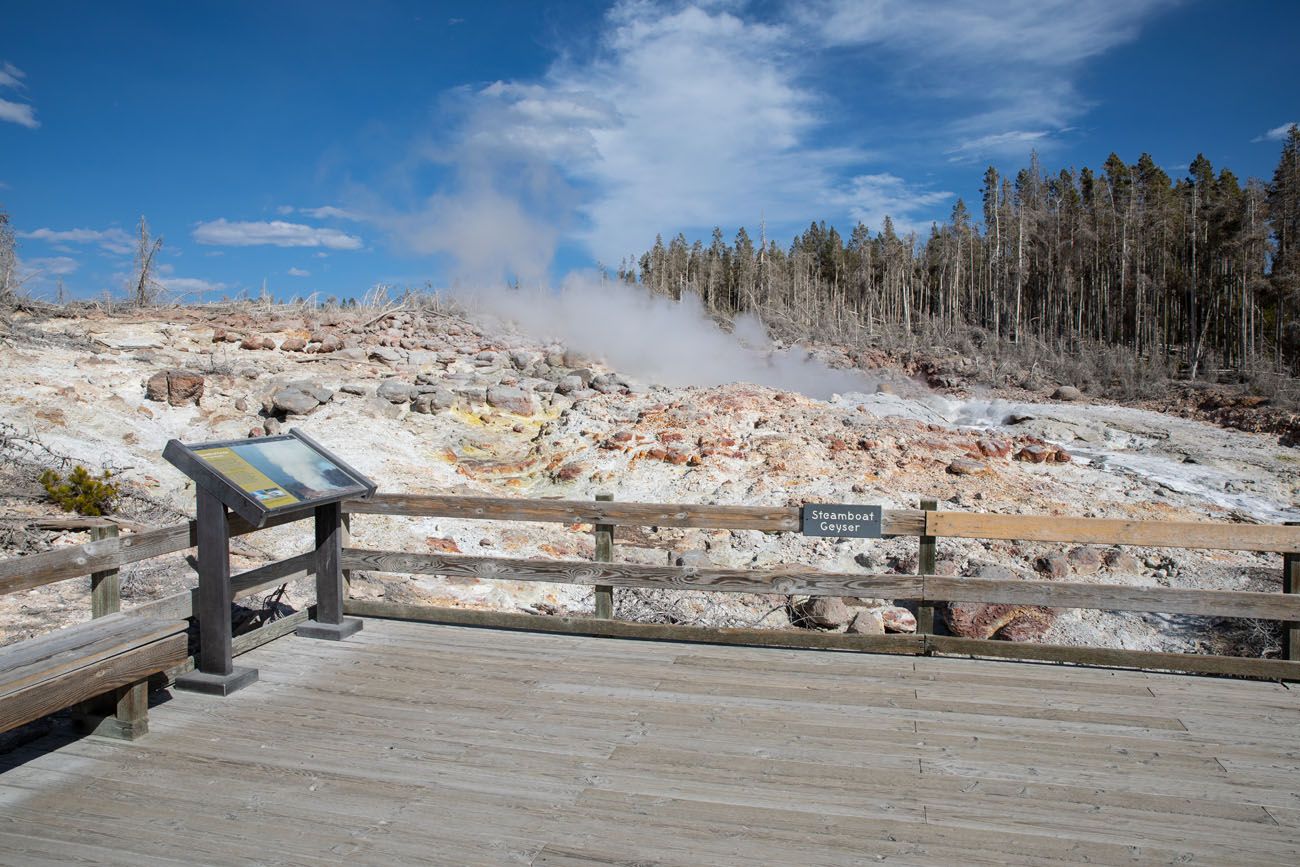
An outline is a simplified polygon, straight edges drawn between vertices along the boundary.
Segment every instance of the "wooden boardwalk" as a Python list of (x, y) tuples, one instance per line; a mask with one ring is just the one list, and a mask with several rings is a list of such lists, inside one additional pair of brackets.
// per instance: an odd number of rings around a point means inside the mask
[(343, 643), (282, 638), (239, 659), (260, 669), (261, 683), (224, 699), (181, 692), (152, 708), (150, 736), (135, 743), (47, 737), (0, 757), (0, 863), (132, 863), (647, 865), (945, 863), (1299, 863), (1300, 854), (1300, 690), (1267, 683), (1001, 662), (696, 645), (509, 632), (370, 619), (362, 633)]

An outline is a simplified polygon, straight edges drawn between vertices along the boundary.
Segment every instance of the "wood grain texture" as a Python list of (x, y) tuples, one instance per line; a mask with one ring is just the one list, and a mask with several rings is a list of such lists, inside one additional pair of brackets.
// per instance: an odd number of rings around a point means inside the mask
[(0, 695), (5, 695), (28, 688), (49, 679), (117, 655), (137, 646), (150, 643), (185, 631), (185, 622), (126, 617), (121, 613), (93, 620), (0, 648)]
[[(366, 500), (351, 500), (343, 504), (344, 511), (353, 514), (376, 514), (520, 521), (749, 530), (772, 532), (800, 532), (800, 510), (796, 507), (766, 507), (583, 501), (379, 493)], [(885, 535), (920, 535), (924, 529), (924, 519), (917, 510), (884, 510), (883, 528)]]
[(549, 616), (474, 609), (462, 609), (367, 600), (348, 599), (345, 605), (345, 613), (349, 615), (411, 621), (591, 636), (763, 647), (776, 647), (873, 652), (891, 654), (918, 654), (923, 648), (922, 638), (910, 635), (854, 635), (787, 629), (713, 628), (610, 620), (599, 618)]
[(1295, 865), (1300, 836), (1295, 779), (1295, 695), (1277, 684), (1000, 661), (706, 645), (372, 620), (355, 639), (339, 644), (285, 637), (244, 658), (264, 674), (261, 686), (227, 699), (182, 692), (151, 709), (150, 736), (141, 746), (93, 739), (44, 738), (0, 758), (0, 864), (197, 863), (542, 865), (662, 865), (858, 867), (865, 863), (1008, 865), (1074, 864)]
[(343, 550), (343, 568), (409, 574), (437, 574), (499, 580), (541, 581), (589, 586), (603, 585), (627, 587), (776, 594), (840, 595), (869, 598), (916, 598), (923, 594), (919, 576), (867, 576), (845, 573), (822, 573), (787, 570), (746, 570), (639, 565), (434, 554), (403, 553), (351, 548)]
[(947, 512), (931, 512), (926, 514), (926, 534), (935, 536), (964, 538), (1062, 542), (1085, 544), (1113, 544), (1155, 547), (1187, 548), (1294, 553), (1300, 552), (1300, 527), (1199, 522), (1159, 522), (1088, 518)]
[(924, 599), (931, 600), (1016, 604), (1118, 611), (1134, 611), (1282, 620), (1300, 618), (1300, 596), (1248, 591), (1219, 591), (1088, 583), (1005, 580), (926, 576), (924, 580)]
[(1300, 619), (1300, 595), (1237, 591), (1216, 591), (1106, 584), (954, 578), (929, 575), (865, 575), (774, 570), (737, 570), (454, 555), (405, 553), (351, 548), (343, 550), (344, 568), (396, 573), (454, 575), (481, 579), (541, 581), (568, 584), (730, 592), (829, 595), (915, 600), (926, 603), (961, 601), (1039, 605), (1050, 607), (1156, 612), (1283, 620)]
[[(266, 591), (285, 583), (294, 581), (314, 575), (316, 555), (315, 551), (311, 551), (248, 570), (231, 577), (232, 600)], [(142, 616), (169, 619), (186, 619), (192, 616), (197, 604), (197, 587), (127, 609), (123, 613), (132, 616)]]
[[(90, 542), (81, 546), (59, 549), (0, 560), (0, 595), (33, 588), (63, 580), (114, 568), (158, 556), (184, 551), (198, 545), (196, 521), (169, 526), (130, 535)], [(231, 516), (231, 536), (249, 534), (257, 529), (235, 516)], [(301, 515), (270, 520), (263, 529), (301, 520)]]
[(1135, 668), (1150, 670), (1187, 672), (1293, 681), (1300, 680), (1300, 663), (1282, 660), (1083, 647), (949, 637), (933, 636), (927, 638), (928, 647), (938, 654), (981, 656), (1020, 660), (1036, 660), (1084, 665)]
[(109, 657), (42, 681), (36, 686), (0, 696), (0, 730), (6, 730), (126, 685), (135, 683), (163, 671), (184, 659), (186, 650), (186, 635), (179, 633), (131, 648)]
[[(91, 573), (91, 592), (92, 618), (98, 618), (118, 612), (120, 608), (120, 571), (116, 568), (95, 572)], [(105, 525), (97, 525), (90, 528), (92, 542), (119, 537), (119, 526), (109, 523)]]
[[(614, 539), (614, 524), (597, 524), (593, 526), (594, 542), (594, 561), (606, 563), (613, 561)], [(609, 619), (613, 616), (614, 604), (612, 586), (597, 584), (594, 589), (594, 613), (597, 618)], [(596, 494), (596, 500), (600, 502), (609, 502), (613, 500), (613, 495), (608, 493)]]

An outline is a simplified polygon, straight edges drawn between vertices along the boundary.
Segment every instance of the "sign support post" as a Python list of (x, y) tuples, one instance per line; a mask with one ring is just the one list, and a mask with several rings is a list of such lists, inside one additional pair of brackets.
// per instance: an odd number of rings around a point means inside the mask
[(232, 657), (232, 631), (229, 544), (229, 516), (226, 506), (215, 496), (202, 488), (198, 488), (196, 505), (199, 588), (196, 614), (199, 626), (199, 651), (196, 669), (176, 678), (176, 688), (225, 696), (257, 681), (257, 669), (233, 666)]
[(300, 430), (292, 430), (288, 435), (187, 445), (177, 440), (169, 441), (162, 456), (195, 481), (199, 586), (196, 616), (198, 621), (200, 650), (196, 670), (177, 679), (177, 688), (226, 695), (258, 680), (256, 669), (235, 667), (232, 661), (232, 592), (230, 569), (230, 516), (233, 512), (255, 528), (305, 518), (314, 519), (317, 598), (315, 617), (297, 630), (298, 636), (339, 641), (359, 631), (362, 621), (343, 617), (344, 585), (342, 554), (344, 531), (342, 500), (369, 497), (376, 485)]
[(335, 502), (315, 508), (316, 570), (317, 604), (315, 618), (297, 629), (296, 634), (302, 637), (329, 640), (341, 640), (359, 631), (363, 622), (357, 618), (343, 617), (344, 579), (341, 565), (343, 528), (341, 503)]

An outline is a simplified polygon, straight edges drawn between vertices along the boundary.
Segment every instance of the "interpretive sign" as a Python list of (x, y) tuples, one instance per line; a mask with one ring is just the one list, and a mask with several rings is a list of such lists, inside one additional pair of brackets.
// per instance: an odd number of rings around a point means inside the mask
[(859, 538), (880, 538), (882, 534), (882, 524), (883, 508), (878, 505), (851, 505), (814, 503), (804, 505), (801, 510), (802, 534), (809, 536)]
[(262, 526), (269, 516), (310, 509), (347, 498), (369, 496), (376, 488), (372, 482), (302, 432), (295, 429), (286, 435), (187, 445), (175, 440), (170, 440), (162, 454), (165, 458), (233, 511), (255, 526)]

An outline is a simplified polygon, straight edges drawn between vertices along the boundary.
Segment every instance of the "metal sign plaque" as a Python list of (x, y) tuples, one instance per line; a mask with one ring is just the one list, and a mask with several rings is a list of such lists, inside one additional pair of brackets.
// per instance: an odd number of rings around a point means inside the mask
[(808, 536), (858, 538), (881, 538), (883, 509), (880, 505), (852, 505), (815, 503), (803, 505), (801, 512), (802, 534)]
[(163, 456), (223, 503), (255, 526), (262, 526), (269, 516), (305, 510), (351, 497), (367, 497), (375, 491), (375, 484), (301, 431), (293, 430), (287, 435), (187, 445), (175, 440), (169, 441)]

